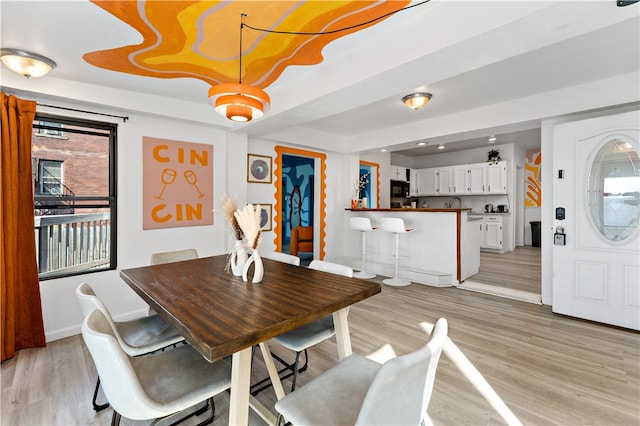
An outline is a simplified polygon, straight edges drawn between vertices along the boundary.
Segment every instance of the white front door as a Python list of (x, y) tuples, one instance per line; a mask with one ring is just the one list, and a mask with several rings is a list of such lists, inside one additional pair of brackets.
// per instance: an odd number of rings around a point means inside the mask
[[(626, 113), (558, 125), (554, 129), (553, 163), (554, 229), (564, 228), (566, 244), (561, 246), (563, 237), (554, 238), (553, 253), (553, 312), (639, 330), (640, 328), (640, 239), (638, 229), (638, 216), (640, 212), (640, 164), (638, 160), (639, 144), (640, 111)], [(558, 208), (564, 208), (565, 219), (560, 221)]]

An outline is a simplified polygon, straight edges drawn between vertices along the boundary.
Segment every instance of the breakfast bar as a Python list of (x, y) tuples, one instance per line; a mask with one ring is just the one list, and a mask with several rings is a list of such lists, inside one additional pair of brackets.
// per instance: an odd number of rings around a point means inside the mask
[[(385, 208), (381, 209), (346, 209), (350, 212), (345, 217), (344, 256), (341, 261), (359, 270), (361, 266), (361, 239), (358, 231), (350, 230), (349, 223), (351, 217), (368, 217), (374, 227), (378, 226), (383, 217), (397, 217), (403, 219), (406, 227), (412, 230), (408, 234), (400, 236), (399, 275), (416, 283), (443, 287), (456, 285), (478, 272), (480, 261), (480, 233), (477, 218), (469, 214), (470, 208)], [(367, 234), (366, 249), (367, 271), (386, 276), (394, 276), (395, 247), (393, 234), (378, 229)]]

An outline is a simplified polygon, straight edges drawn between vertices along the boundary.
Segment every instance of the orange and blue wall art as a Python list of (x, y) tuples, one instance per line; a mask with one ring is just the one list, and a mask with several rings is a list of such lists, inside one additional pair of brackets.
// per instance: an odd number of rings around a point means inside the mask
[(541, 197), (542, 193), (541, 180), (541, 152), (538, 150), (529, 150), (526, 154), (526, 162), (525, 167), (526, 171), (525, 180), (526, 178), (525, 187), (525, 207), (541, 207)]

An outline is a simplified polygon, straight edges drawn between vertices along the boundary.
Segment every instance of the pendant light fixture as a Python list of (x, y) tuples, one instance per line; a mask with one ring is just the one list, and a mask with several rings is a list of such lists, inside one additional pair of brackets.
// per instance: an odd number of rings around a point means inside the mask
[(432, 93), (421, 92), (414, 93), (404, 96), (402, 100), (408, 107), (416, 110), (420, 109), (428, 103), (432, 97)]
[(7, 68), (16, 73), (27, 78), (36, 77), (41, 77), (45, 75), (57, 66), (54, 61), (44, 56), (30, 52), (18, 49), (6, 48), (0, 48), (0, 59)]
[(240, 122), (247, 122), (261, 117), (268, 111), (270, 104), (270, 97), (266, 92), (259, 88), (242, 83), (242, 32), (244, 25), (242, 18), (247, 14), (241, 14), (240, 37), (239, 62), (239, 83), (226, 83), (217, 85), (210, 88), (208, 95), (210, 104), (214, 107), (217, 112), (233, 121)]

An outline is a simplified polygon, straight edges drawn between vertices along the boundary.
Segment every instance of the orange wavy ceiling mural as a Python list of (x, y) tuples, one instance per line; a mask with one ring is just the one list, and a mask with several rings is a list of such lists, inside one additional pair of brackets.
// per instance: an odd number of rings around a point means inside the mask
[(117, 1), (91, 0), (95, 4), (138, 31), (144, 40), (139, 44), (88, 53), (83, 56), (88, 63), (101, 68), (148, 77), (165, 78), (195, 78), (213, 86), (222, 83), (234, 83), (239, 81), (239, 59), (241, 14), (247, 14), (243, 19), (245, 26), (242, 32), (242, 82), (264, 89), (276, 80), (287, 66), (319, 64), (323, 59), (321, 50), (331, 41), (371, 26), (382, 21), (377, 20), (366, 25), (331, 34), (315, 35), (277, 34), (249, 29), (246, 25), (269, 30), (296, 32), (326, 32), (366, 22), (407, 6), (409, 1), (219, 1)]

